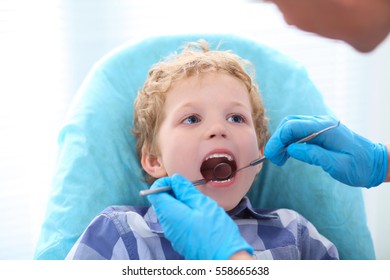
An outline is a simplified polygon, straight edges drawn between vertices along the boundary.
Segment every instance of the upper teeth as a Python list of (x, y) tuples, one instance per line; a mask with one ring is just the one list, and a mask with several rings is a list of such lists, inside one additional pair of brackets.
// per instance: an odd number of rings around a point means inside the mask
[(232, 156), (231, 156), (227, 154), (212, 154), (208, 156), (207, 156), (205, 160), (207, 160), (213, 158), (219, 158), (223, 157), (228, 159), (229, 161), (233, 161), (233, 160)]

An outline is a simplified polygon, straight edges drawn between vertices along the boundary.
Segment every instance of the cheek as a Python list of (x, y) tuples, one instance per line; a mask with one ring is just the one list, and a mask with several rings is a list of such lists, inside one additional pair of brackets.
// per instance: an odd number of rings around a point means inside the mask
[[(254, 134), (247, 138), (246, 137), (247, 141), (243, 142), (243, 138), (241, 138), (241, 142), (240, 144), (241, 150), (241, 154), (244, 155), (243, 161), (246, 162), (241, 164), (248, 164), (254, 160), (255, 160), (263, 156), (263, 150), (259, 150), (257, 138), (255, 134)], [(261, 169), (261, 165), (258, 165), (251, 168), (252, 169), (254, 174), (257, 174)]]
[(187, 175), (189, 169), (191, 169), (192, 164), (189, 164), (193, 162), (194, 153), (191, 152), (196, 149), (189, 144), (183, 137), (176, 137), (169, 139), (165, 139), (165, 141), (161, 141), (162, 147), (161, 151), (162, 159), (166, 171), (170, 176), (175, 173), (179, 173), (183, 175)]
[(246, 147), (248, 151), (254, 158), (259, 156), (260, 152), (261, 153), (263, 152), (259, 151), (259, 147), (256, 133), (252, 133), (247, 139), (245, 147)]

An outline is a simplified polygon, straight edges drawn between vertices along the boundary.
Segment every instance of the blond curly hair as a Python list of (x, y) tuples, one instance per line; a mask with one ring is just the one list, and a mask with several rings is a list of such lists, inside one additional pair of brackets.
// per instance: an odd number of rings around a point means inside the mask
[[(150, 70), (142, 89), (138, 93), (134, 106), (134, 119), (133, 132), (137, 139), (136, 148), (137, 154), (141, 160), (143, 148), (147, 152), (152, 154), (158, 156), (160, 152), (156, 143), (158, 131), (163, 120), (163, 108), (166, 98), (167, 93), (176, 81), (205, 73), (216, 72), (226, 73), (241, 80), (245, 85), (249, 93), (249, 96), (252, 107), (252, 116), (258, 140), (259, 149), (263, 148), (269, 136), (267, 129), (268, 120), (265, 116), (265, 110), (256, 84), (254, 80), (254, 69), (251, 63), (228, 51), (210, 50), (209, 45), (206, 41), (202, 40), (187, 44), (181, 53), (171, 55), (164, 60), (154, 65)], [(145, 174), (149, 183), (155, 181), (150, 175)]]

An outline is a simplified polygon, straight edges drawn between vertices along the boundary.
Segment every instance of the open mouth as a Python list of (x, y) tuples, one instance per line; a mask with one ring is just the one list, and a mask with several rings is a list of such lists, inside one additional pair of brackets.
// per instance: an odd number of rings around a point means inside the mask
[(206, 180), (216, 181), (220, 182), (229, 180), (233, 177), (234, 173), (237, 169), (237, 166), (232, 156), (225, 154), (213, 154), (206, 157), (206, 158), (202, 164), (200, 169), (201, 173)]

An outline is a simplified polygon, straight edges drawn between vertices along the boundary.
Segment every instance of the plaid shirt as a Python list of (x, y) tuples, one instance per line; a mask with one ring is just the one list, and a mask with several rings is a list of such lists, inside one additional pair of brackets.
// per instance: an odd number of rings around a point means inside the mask
[[(175, 252), (170, 243), (165, 237), (160, 224), (152, 207), (114, 206), (106, 209), (93, 220), (68, 254), (67, 259), (120, 259), (143, 260), (157, 259), (161, 260), (172, 259), (184, 259), (181, 255)], [(336, 247), (316, 230), (314, 226), (303, 217), (294, 211), (285, 209), (266, 210), (262, 209), (253, 209), (248, 199), (245, 197), (236, 208), (228, 213), (238, 226), (241, 234), (254, 249), (256, 259), (338, 259), (338, 253)]]

